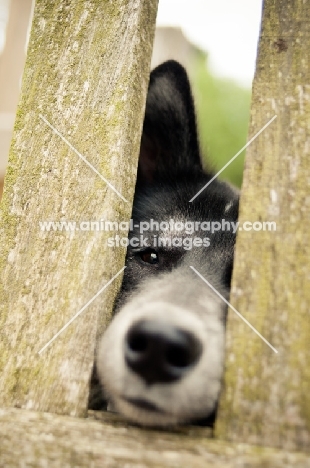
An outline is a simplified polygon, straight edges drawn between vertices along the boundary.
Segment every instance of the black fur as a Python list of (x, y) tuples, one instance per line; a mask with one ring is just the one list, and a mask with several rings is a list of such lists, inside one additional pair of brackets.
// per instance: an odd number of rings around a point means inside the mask
[[(172, 400), (180, 398), (180, 410), (176, 401), (172, 409), (173, 415), (170, 423), (201, 421), (212, 424), (215, 418), (219, 391), (209, 392), (208, 381), (201, 371), (192, 370), (192, 381), (185, 386), (182, 378), (175, 384), (147, 385), (141, 377), (127, 368), (122, 357), (123, 351), (112, 347), (123, 346), (124, 334), (117, 325), (117, 319), (120, 324), (123, 317), (133, 314), (132, 323), (137, 323), (136, 312), (143, 318), (144, 302), (146, 317), (150, 318), (152, 304), (167, 308), (167, 318), (173, 313), (169, 310), (180, 310), (180, 322), (183, 309), (190, 316), (200, 321), (205, 332), (204, 349), (215, 357), (223, 352), (221, 339), (215, 340), (214, 351), (207, 348), (212, 345), (212, 330), (225, 328), (227, 307), (195, 274), (189, 267), (193, 266), (227, 299), (229, 295), (235, 240), (235, 234), (231, 231), (210, 233), (199, 229), (190, 235), (182, 233), (181, 238), (209, 238), (209, 247), (194, 247), (188, 250), (179, 246), (153, 247), (154, 237), (167, 234), (172, 237), (175, 233), (158, 230), (142, 234), (150, 240), (150, 247), (128, 247), (123, 284), (116, 303), (116, 316), (103, 339), (98, 356), (98, 372), (108, 399), (115, 403), (117, 408), (132, 420), (141, 424), (166, 425), (153, 409), (146, 415), (140, 415), (140, 407), (127, 411), (117, 404), (118, 398), (134, 395), (137, 401), (143, 398), (143, 408), (160, 407), (164, 413), (170, 411), (167, 393)], [(186, 221), (238, 221), (238, 191), (227, 184), (216, 179), (190, 204), (189, 200), (212, 178), (213, 174), (203, 171), (197, 135), (194, 106), (187, 74), (183, 67), (175, 61), (168, 61), (158, 67), (151, 73), (141, 147), (137, 181), (132, 217), (135, 225), (151, 219), (159, 221), (179, 220)], [(213, 376), (212, 363), (204, 356), (206, 372)], [(140, 238), (140, 231), (136, 227), (129, 235), (129, 239)], [(220, 367), (211, 383), (222, 379), (222, 366), (214, 363)], [(179, 328), (178, 319), (173, 319), (173, 326)], [(188, 401), (188, 407), (183, 415), (184, 401)], [(160, 308), (158, 313), (163, 324), (163, 312)], [(111, 361), (119, 359), (115, 364), (118, 368), (114, 369)], [(200, 399), (198, 403), (189, 402), (192, 398)], [(206, 399), (211, 401), (204, 405), (204, 390)], [(89, 405), (98, 408), (94, 400)], [(196, 388), (200, 386), (206, 386), (205, 390)], [(156, 323), (156, 313), (152, 313)], [(190, 332), (195, 336), (195, 328)], [(117, 383), (114, 391), (114, 379)]]

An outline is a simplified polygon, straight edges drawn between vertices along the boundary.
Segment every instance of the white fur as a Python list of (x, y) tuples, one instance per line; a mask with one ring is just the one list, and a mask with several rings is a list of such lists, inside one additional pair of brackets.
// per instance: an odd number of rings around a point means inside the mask
[[(181, 297), (175, 297), (175, 283), (179, 279), (171, 278), (171, 274), (152, 281), (152, 290), (146, 283), (137, 295), (126, 304), (115, 317), (105, 333), (99, 347), (97, 362), (98, 373), (106, 394), (112, 402), (116, 409), (133, 421), (146, 425), (168, 425), (205, 417), (213, 410), (220, 391), (224, 362), (224, 339), (225, 329), (223, 317), (224, 311), (222, 303), (213, 293), (203, 286), (196, 288), (197, 293), (189, 296), (185, 283)], [(181, 380), (169, 384), (165, 383), (148, 385), (135, 373), (126, 366), (124, 355), (124, 340), (127, 332), (133, 323), (142, 319), (152, 319), (166, 323), (188, 331), (195, 335), (203, 345), (202, 355), (196, 366)], [(144, 399), (160, 408), (161, 412), (150, 411), (135, 407), (123, 398)], [(189, 286), (188, 291), (193, 288)]]

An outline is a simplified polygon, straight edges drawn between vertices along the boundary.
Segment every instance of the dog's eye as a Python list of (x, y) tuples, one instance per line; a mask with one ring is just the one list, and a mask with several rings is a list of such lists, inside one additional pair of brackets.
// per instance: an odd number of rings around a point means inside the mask
[(140, 252), (140, 258), (141, 258), (143, 262), (151, 264), (157, 264), (159, 261), (158, 255), (156, 251), (152, 250), (145, 250), (147, 251)]

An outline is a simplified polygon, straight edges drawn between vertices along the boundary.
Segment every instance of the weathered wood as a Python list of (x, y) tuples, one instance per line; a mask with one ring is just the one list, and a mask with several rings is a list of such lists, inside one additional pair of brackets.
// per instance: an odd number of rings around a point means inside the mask
[[(310, 456), (306, 454), (251, 446), (244, 444), (234, 444), (208, 439), (206, 429), (194, 427), (179, 427), (172, 432), (141, 429), (127, 424), (118, 416), (105, 413), (98, 415), (100, 420), (89, 419), (85, 420), (43, 413), (30, 412), (25, 410), (8, 409), (0, 411), (0, 440), (1, 466), (8, 468), (42, 468), (48, 466), (48, 468), (107, 468), (131, 467), (142, 468), (178, 468), (182, 467), (195, 468), (233, 468), (237, 467), (258, 468), (310, 468)], [(98, 416), (93, 413), (93, 419)]]
[[(124, 261), (125, 248), (107, 248), (107, 238), (115, 233), (99, 231), (49, 232), (41, 232), (39, 222), (69, 220), (78, 222), (103, 219), (114, 221), (129, 220), (130, 216), (145, 103), (157, 6), (157, 0), (87, 0), (37, 0), (22, 88), (2, 203), (0, 227), (1, 248), (0, 261), (0, 313), (0, 401), (2, 406), (14, 406), (74, 415), (86, 414), (89, 381), (93, 361), (97, 327), (101, 330), (109, 320), (114, 299), (121, 280), (120, 276), (39, 356), (39, 350), (121, 269)], [(80, 154), (129, 201), (125, 203), (45, 122), (56, 128)]]
[(310, 376), (309, 355), (310, 333), (310, 292), (309, 283), (310, 261), (310, 219), (309, 215), (310, 203), (309, 191), (310, 179), (310, 65), (309, 61), (310, 39), (310, 3), (303, 0), (265, 0), (256, 74), (254, 82), (250, 132), (251, 137), (276, 114), (276, 119), (251, 145), (247, 153), (243, 187), (241, 199), (240, 221), (277, 221), (277, 232), (239, 232), (238, 236), (231, 299), (231, 304), (278, 350), (277, 355), (231, 311), (229, 315), (226, 384), (219, 418), (218, 435), (231, 440), (294, 449), (310, 450)]

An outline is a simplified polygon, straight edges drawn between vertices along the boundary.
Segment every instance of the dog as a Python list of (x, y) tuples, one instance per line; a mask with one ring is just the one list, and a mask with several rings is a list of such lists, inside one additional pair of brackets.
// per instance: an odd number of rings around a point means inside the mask
[[(220, 296), (198, 276), (197, 272), (205, 278), (219, 294), (227, 300), (229, 296), (235, 241), (234, 229), (215, 230), (206, 228), (214, 223), (237, 223), (239, 192), (230, 185), (215, 178), (191, 203), (190, 201), (213, 177), (213, 172), (203, 170), (198, 140), (194, 104), (187, 72), (177, 61), (169, 60), (153, 70), (150, 77), (132, 216), (133, 223), (129, 235), (126, 264), (122, 286), (116, 302), (115, 315), (100, 341), (96, 362), (96, 371), (105, 399), (109, 401), (109, 407), (122, 414), (132, 422), (145, 426), (172, 426), (178, 424), (214, 424), (223, 378), (225, 354), (225, 330), (227, 306)], [(89, 406), (97, 409), (96, 403)]]

